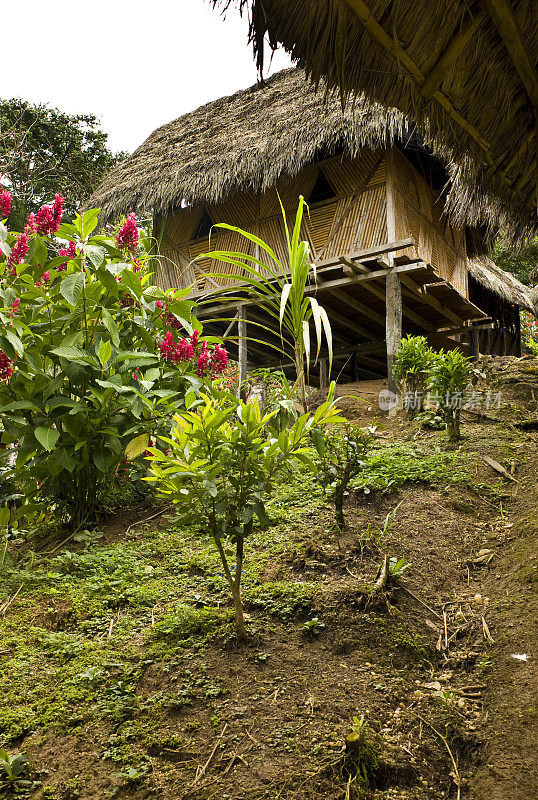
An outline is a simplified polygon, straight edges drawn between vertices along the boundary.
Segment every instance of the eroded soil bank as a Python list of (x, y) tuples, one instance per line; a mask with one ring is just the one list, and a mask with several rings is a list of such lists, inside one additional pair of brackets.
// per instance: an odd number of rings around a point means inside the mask
[[(4, 615), (0, 641), (0, 734), (8, 752), (27, 752), (32, 765), (32, 797), (65, 800), (73, 798), (190, 798), (275, 799), (400, 798), (404, 800), (455, 798), (528, 800), (538, 795), (536, 753), (537, 707), (538, 575), (537, 526), (538, 361), (499, 359), (483, 389), (503, 392), (503, 405), (483, 416), (465, 414), (462, 447), (449, 447), (442, 431), (423, 429), (415, 422), (383, 419), (375, 405), (377, 386), (346, 386), (343, 409), (358, 424), (378, 424), (374, 464), (358, 482), (346, 505), (347, 530), (336, 538), (331, 507), (310, 478), (298, 474), (283, 482), (270, 509), (273, 525), (248, 541), (244, 581), (250, 636), (246, 646), (235, 643), (227, 591), (215, 553), (202, 535), (181, 528), (171, 511), (145, 522), (160, 509), (137, 506), (109, 521), (100, 540), (71, 546), (2, 575), (0, 602), (17, 594)], [(364, 602), (385, 552), (411, 564), (386, 595)], [(344, 748), (355, 716), (359, 722), (362, 749)], [(497, 473), (482, 459), (485, 454), (513, 472), (514, 482)], [(399, 504), (392, 527), (381, 533), (386, 516)]]

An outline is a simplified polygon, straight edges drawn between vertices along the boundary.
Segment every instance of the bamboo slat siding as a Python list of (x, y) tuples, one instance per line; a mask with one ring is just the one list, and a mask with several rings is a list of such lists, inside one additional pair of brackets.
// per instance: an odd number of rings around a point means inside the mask
[(419, 256), (432, 266), (440, 276), (449, 281), (463, 296), (468, 297), (467, 266), (464, 231), (451, 226), (443, 213), (443, 201), (436, 197), (432, 189), (401, 153), (394, 150), (395, 176), (394, 180), (396, 213), (397, 238), (412, 237), (418, 246), (405, 252), (412, 256)]
[[(312, 206), (303, 221), (302, 236), (310, 245), (313, 257), (328, 258), (387, 242), (386, 213), (386, 159), (380, 152), (364, 147), (359, 157), (337, 156), (308, 166), (293, 178), (285, 177), (277, 179), (276, 186), (257, 196), (252, 192), (237, 193), (224, 202), (208, 206), (207, 210), (213, 223), (226, 222), (254, 233), (271, 246), (279, 258), (285, 263), (287, 250), (282, 221), (279, 197), (292, 224), (299, 194), (308, 199), (321, 169), (335, 192), (335, 198)], [(397, 238), (413, 237), (417, 243), (416, 249), (409, 250), (409, 255), (422, 258), (433, 266), (440, 275), (451, 282), (464, 296), (468, 296), (465, 249), (463, 232), (452, 228), (442, 214), (442, 206), (427, 183), (399, 152), (395, 151), (395, 197)], [(161, 251), (164, 257), (157, 276), (159, 283), (167, 288), (179, 281), (182, 287), (196, 284), (197, 290), (210, 289), (211, 282), (200, 277), (202, 273), (223, 271), (242, 276), (240, 267), (223, 265), (208, 257), (189, 266), (192, 260), (211, 250), (232, 250), (257, 254), (255, 245), (234, 232), (213, 227), (210, 238), (193, 240), (193, 236), (205, 211), (203, 207), (188, 207), (180, 210), (166, 219)], [(257, 255), (264, 264), (269, 265), (270, 257), (262, 249)], [(231, 280), (217, 279), (223, 285)]]

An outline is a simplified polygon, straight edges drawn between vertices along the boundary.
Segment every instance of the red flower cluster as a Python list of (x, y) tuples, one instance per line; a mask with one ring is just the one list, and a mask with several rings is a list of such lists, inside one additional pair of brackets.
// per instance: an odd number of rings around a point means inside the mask
[(0, 379), (6, 381), (12, 376), (13, 372), (12, 363), (10, 359), (6, 355), (3, 351), (0, 351)]
[(0, 193), (0, 217), (4, 218), (8, 217), (10, 212), (11, 206), (11, 196), (8, 191), (4, 191)]
[(209, 375), (212, 379), (224, 371), (228, 362), (227, 350), (218, 344), (211, 352), (208, 346), (207, 342), (199, 343), (199, 334), (196, 330), (188, 339), (182, 339), (176, 344), (172, 331), (168, 331), (160, 346), (161, 358), (177, 363), (191, 362), (196, 364), (197, 374), (200, 378)]
[(56, 194), (52, 207), (45, 204), (38, 210), (37, 216), (32, 212), (29, 216), (26, 223), (25, 232), (34, 233), (43, 236), (51, 235), (57, 232), (60, 226), (63, 212), (63, 198), (60, 194)]
[(11, 316), (15, 316), (18, 312), (19, 306), (21, 302), (21, 299), (22, 298), (18, 297), (13, 301), (12, 306), (12, 310), (10, 313)]
[(9, 268), (21, 263), (28, 252), (29, 246), (28, 234), (24, 233), (19, 234), (15, 243), (12, 248), (10, 255), (7, 260), (6, 266)]
[(137, 247), (139, 239), (139, 232), (135, 220), (135, 214), (131, 213), (127, 217), (123, 225), (119, 230), (116, 236), (116, 244), (119, 249), (127, 249), (134, 253)]
[[(76, 246), (75, 242), (69, 241), (68, 247), (63, 247), (59, 249), (58, 254), (60, 256), (64, 256), (69, 259), (73, 259), (77, 256)], [(62, 262), (58, 267), (58, 271), (63, 271), (67, 270), (67, 262)]]
[[(168, 309), (170, 302), (170, 298), (166, 302), (166, 307), (163, 313), (162, 318), (166, 326), (170, 328), (175, 330), (179, 330), (182, 328), (182, 324)], [(156, 307), (162, 310), (163, 306), (162, 301), (156, 301)]]

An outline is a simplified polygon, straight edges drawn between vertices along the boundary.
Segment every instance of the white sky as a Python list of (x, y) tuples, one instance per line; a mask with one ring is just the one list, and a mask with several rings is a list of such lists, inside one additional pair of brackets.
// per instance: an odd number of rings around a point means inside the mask
[[(2, 5), (2, 72), (0, 93), (3, 98), (20, 97), (35, 103), (47, 103), (68, 113), (93, 113), (101, 119), (102, 128), (109, 134), (110, 149), (133, 151), (155, 128), (207, 102), (253, 84), (257, 76), (251, 48), (247, 43), (248, 22), (232, 8), (225, 19), (204, 0), (51, 0), (24, 0)], [(287, 55), (278, 51), (267, 74), (292, 65)]]

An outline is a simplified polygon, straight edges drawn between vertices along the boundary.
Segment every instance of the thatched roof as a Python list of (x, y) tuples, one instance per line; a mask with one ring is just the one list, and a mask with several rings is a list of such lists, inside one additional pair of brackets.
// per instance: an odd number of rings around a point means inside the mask
[(306, 80), (303, 71), (293, 68), (276, 73), (267, 81), (205, 105), (159, 128), (129, 157), (107, 176), (90, 200), (90, 204), (101, 208), (104, 219), (137, 210), (154, 211), (158, 214), (176, 209), (185, 201), (192, 204), (205, 204), (223, 201), (232, 193), (246, 189), (263, 190), (269, 188), (281, 174), (295, 175), (321, 151), (329, 153), (342, 145), (350, 155), (356, 155), (363, 145), (384, 146), (395, 136), (402, 137), (407, 126), (402, 114), (392, 109), (385, 110), (365, 102), (350, 104), (344, 112), (336, 92), (326, 103), (324, 93)]
[(469, 275), (487, 289), (498, 295), (507, 302), (523, 307), (536, 314), (538, 309), (538, 302), (536, 306), (531, 290), (516, 279), (514, 275), (503, 270), (488, 257), (484, 255), (468, 258), (468, 265)]
[(225, 7), (236, 5), (250, 12), (251, 34), (260, 69), (263, 63), (264, 38), (272, 47), (280, 43), (315, 80), (325, 79), (330, 87), (339, 87), (344, 99), (351, 94), (363, 94), (386, 107), (396, 107), (417, 123), (436, 153), (453, 162), (449, 205), (455, 221), (476, 224), (499, 225), (515, 243), (538, 232), (536, 193), (538, 78), (538, 12), (535, 0), (490, 0), (479, 3), (458, 0), (328, 0), (213, 0), (215, 5)]

